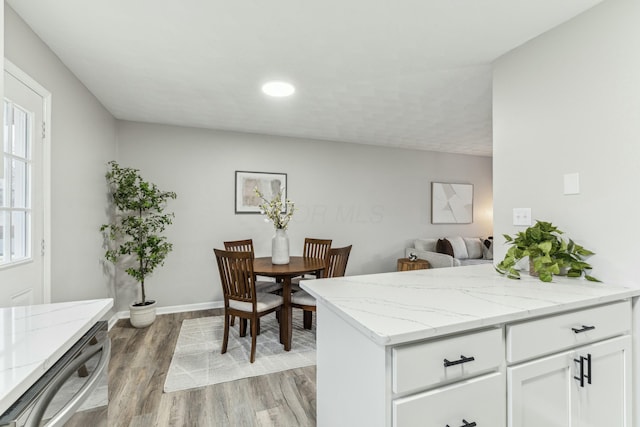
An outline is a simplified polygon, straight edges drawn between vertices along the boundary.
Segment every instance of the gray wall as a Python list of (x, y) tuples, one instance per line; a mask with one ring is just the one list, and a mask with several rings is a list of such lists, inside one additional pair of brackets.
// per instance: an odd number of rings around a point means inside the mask
[(106, 221), (105, 163), (115, 157), (116, 126), (115, 120), (93, 96), (9, 6), (5, 4), (4, 36), (5, 56), (52, 93), (52, 143), (51, 188), (52, 241), (49, 246), (52, 253), (52, 302), (111, 297), (114, 291), (101, 267), (102, 249), (102, 240), (98, 232), (99, 225)]
[[(102, 268), (102, 241), (97, 229), (107, 219), (105, 174), (107, 161), (116, 158), (124, 165), (140, 168), (147, 177), (167, 189), (176, 191), (180, 198), (171, 204), (178, 218), (168, 234), (175, 247), (165, 266), (149, 279), (149, 294), (164, 307), (221, 301), (218, 277), (211, 249), (226, 240), (253, 237), (258, 255), (269, 255), (273, 228), (258, 215), (235, 215), (233, 209), (234, 171), (242, 170), (287, 172), (289, 179), (289, 195), (299, 208), (289, 229), (293, 253), (300, 253), (304, 236), (331, 237), (336, 245), (355, 245), (347, 274), (372, 273), (395, 270), (395, 259), (402, 256), (404, 247), (417, 237), (456, 235), (486, 235), (491, 233), (491, 158), (402, 150), (349, 144), (133, 123), (116, 121), (10, 7), (5, 5), (5, 53), (7, 58), (52, 92), (52, 301), (60, 301), (117, 296), (115, 311), (126, 310), (129, 303), (137, 298), (137, 287), (127, 283), (127, 276), (117, 278), (122, 283), (116, 292), (112, 279)], [(430, 181), (473, 183), (475, 192), (475, 222), (470, 225), (430, 225)]]
[[(495, 64), (494, 88), (494, 219), (496, 236), (518, 231), (511, 223), (511, 210), (515, 207), (531, 207), (534, 218), (551, 221), (567, 232), (568, 236), (596, 252), (590, 261), (594, 266), (593, 274), (608, 283), (640, 287), (637, 264), (639, 255), (637, 217), (640, 150), (640, 2), (633, 0), (610, 0), (505, 56)], [(580, 173), (580, 195), (563, 195), (563, 174)], [(496, 255), (505, 254), (499, 238), (496, 242)], [(635, 367), (638, 373), (638, 350), (636, 346)], [(637, 390), (635, 408), (640, 407)], [(636, 412), (636, 426), (640, 423)]]
[[(455, 235), (486, 236), (492, 232), (492, 158), (377, 147), (353, 144), (126, 122), (118, 122), (118, 158), (122, 165), (139, 168), (147, 179), (155, 182), (163, 189), (177, 191), (178, 199), (170, 204), (177, 217), (168, 234), (175, 247), (165, 265), (149, 279), (147, 294), (162, 306), (221, 301), (219, 278), (212, 251), (226, 240), (253, 238), (257, 256), (269, 256), (273, 227), (259, 215), (234, 215), (234, 178), (236, 170), (279, 172), (288, 173), (288, 197), (295, 202), (298, 209), (289, 228), (292, 254), (301, 253), (304, 237), (332, 238), (335, 246), (353, 244), (347, 275), (393, 271), (398, 257), (403, 256), (405, 246), (418, 237)], [(430, 225), (430, 181), (473, 183), (475, 192), (474, 223), (467, 225)], [(119, 289), (119, 311), (136, 297), (134, 287), (126, 286)]]

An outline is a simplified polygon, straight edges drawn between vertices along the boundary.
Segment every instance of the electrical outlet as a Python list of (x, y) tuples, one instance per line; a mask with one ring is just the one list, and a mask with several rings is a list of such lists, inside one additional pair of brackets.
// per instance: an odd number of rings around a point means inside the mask
[(518, 226), (531, 226), (531, 208), (513, 208), (513, 225)]

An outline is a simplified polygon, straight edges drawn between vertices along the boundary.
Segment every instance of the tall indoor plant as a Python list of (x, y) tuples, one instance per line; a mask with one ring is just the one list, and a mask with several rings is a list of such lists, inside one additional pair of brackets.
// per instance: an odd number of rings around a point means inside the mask
[(108, 243), (105, 258), (116, 265), (121, 261), (126, 272), (140, 284), (141, 300), (130, 304), (131, 322), (134, 327), (147, 327), (155, 320), (155, 301), (146, 299), (145, 280), (158, 266), (163, 265), (165, 259), (173, 247), (162, 234), (167, 226), (171, 224), (175, 214), (164, 212), (167, 201), (176, 198), (176, 192), (162, 191), (154, 184), (144, 180), (137, 169), (122, 167), (115, 161), (108, 162), (110, 169), (106, 174), (111, 200), (115, 208), (111, 222), (100, 227)]
[(551, 223), (543, 221), (536, 221), (536, 224), (513, 236), (503, 235), (507, 244), (511, 245), (502, 261), (496, 266), (496, 270), (510, 278), (517, 279), (521, 277), (515, 265), (521, 260), (528, 257), (530, 266), (530, 274), (538, 276), (542, 282), (550, 282), (554, 275), (565, 274), (569, 277), (584, 277), (590, 281), (600, 281), (587, 273), (592, 269), (591, 265), (584, 261), (584, 258), (595, 253), (577, 244), (570, 239), (565, 241), (560, 235), (564, 233)]

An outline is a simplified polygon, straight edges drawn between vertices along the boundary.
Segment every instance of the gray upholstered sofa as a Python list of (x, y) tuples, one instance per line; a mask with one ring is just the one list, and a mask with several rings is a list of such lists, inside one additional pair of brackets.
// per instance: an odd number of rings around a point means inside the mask
[(440, 239), (432, 238), (418, 239), (414, 240), (414, 246), (405, 249), (405, 256), (410, 257), (413, 253), (420, 259), (428, 260), (431, 268), (437, 268), (492, 263), (493, 255), (492, 238), (469, 237), (453, 236)]

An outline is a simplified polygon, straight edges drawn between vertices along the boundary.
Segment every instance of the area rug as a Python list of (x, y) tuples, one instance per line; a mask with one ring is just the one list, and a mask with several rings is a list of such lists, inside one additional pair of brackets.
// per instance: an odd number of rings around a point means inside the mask
[(244, 337), (239, 336), (238, 319), (235, 326), (230, 329), (228, 346), (226, 354), (220, 354), (224, 329), (224, 316), (218, 316), (189, 319), (183, 321), (170, 366), (165, 382), (164, 391), (169, 392), (199, 387), (282, 371), (316, 364), (315, 327), (315, 313), (311, 331), (302, 328), (302, 310), (294, 310), (293, 321), (293, 334), (291, 350), (287, 353), (279, 342), (279, 326), (274, 313), (261, 318), (261, 332), (257, 339), (255, 363), (250, 363), (251, 338), (249, 333)]

